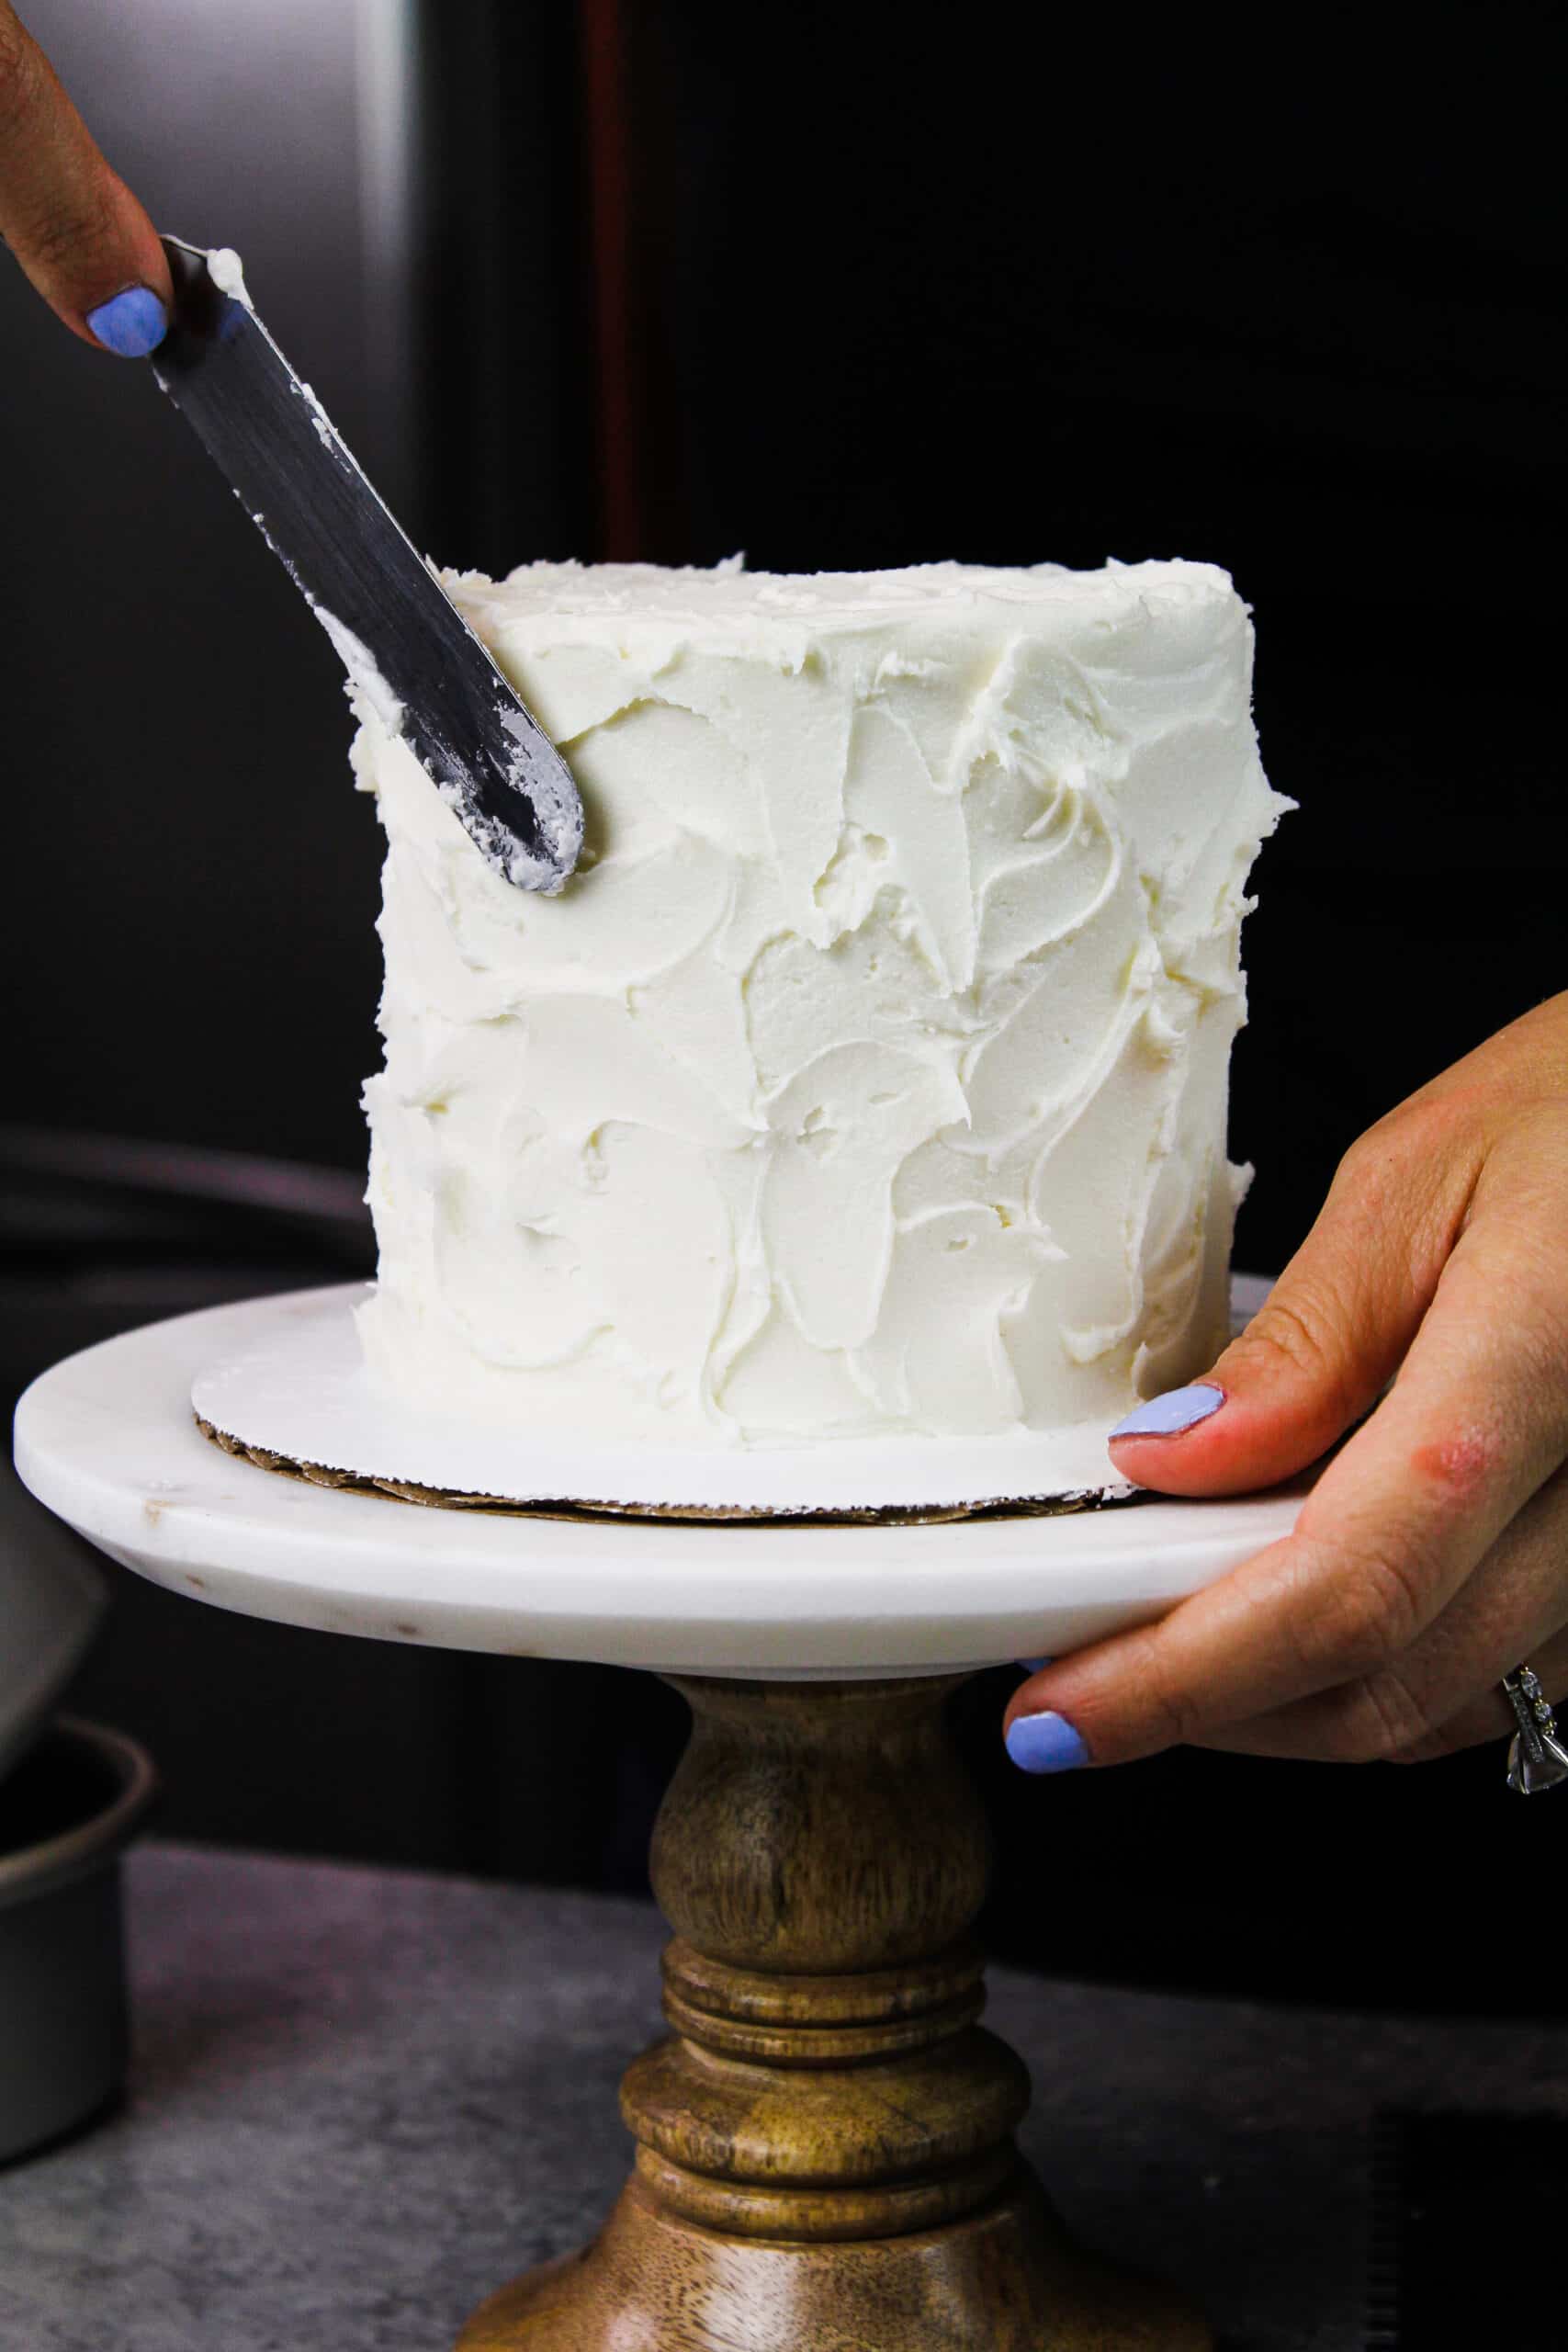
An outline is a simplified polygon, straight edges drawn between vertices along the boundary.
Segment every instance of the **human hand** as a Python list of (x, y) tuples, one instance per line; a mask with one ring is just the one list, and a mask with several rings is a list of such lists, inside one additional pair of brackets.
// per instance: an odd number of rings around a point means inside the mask
[(1168, 1434), (1129, 1430), (1111, 1445), (1117, 1470), (1139, 1485), (1179, 1496), (1221, 1496), (1269, 1486), (1311, 1464), (1377, 1402), (1310, 1491), (1294, 1531), (1153, 1624), (1094, 1645), (1032, 1674), (1006, 1713), (1009, 1750), (1026, 1770), (1124, 1762), (1179, 1743), (1258, 1754), (1342, 1760), (1422, 1761), (1511, 1731), (1514, 1718), (1496, 1687), (1505, 1672), (1529, 1661), (1551, 1699), (1568, 1692), (1568, 993), (1517, 1021), (1377, 1123), (1345, 1155), (1319, 1218), (1258, 1315), (1200, 1382), (1160, 1401)]
[(8, 0), (0, 0), (0, 232), (32, 284), (71, 330), (91, 345), (130, 357), (143, 356), (162, 340), (172, 314), (173, 290), (165, 254), (148, 215), (103, 157), (44, 54), (18, 20)]

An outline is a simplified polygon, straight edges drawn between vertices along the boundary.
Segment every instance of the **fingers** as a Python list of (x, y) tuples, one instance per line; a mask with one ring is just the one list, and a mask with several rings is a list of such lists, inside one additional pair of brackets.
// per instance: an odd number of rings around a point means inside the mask
[[(1432, 1739), (1394, 1753), (1389, 1760), (1402, 1764), (1427, 1761), (1512, 1734), (1517, 1727), (1512, 1709), (1499, 1690), (1481, 1694), (1445, 1723)], [(1508, 1671), (1527, 1663), (1534, 1669), (1551, 1702), (1565, 1715), (1568, 1710), (1568, 1631), (1510, 1661)], [(1557, 1736), (1563, 1736), (1560, 1721)]]
[(1568, 1690), (1568, 1469), (1560, 1469), (1506, 1529), (1476, 1571), (1410, 1648), (1388, 1665), (1337, 1687), (1219, 1730), (1201, 1744), (1233, 1752), (1340, 1761), (1425, 1760), (1512, 1731), (1513, 1714), (1499, 1689), (1503, 1676), (1528, 1660), (1550, 1689)]
[(130, 356), (141, 356), (160, 341), (172, 311), (172, 286), (163, 247), (147, 214), (104, 159), (42, 51), (17, 18), (9, 0), (0, 0), (0, 231), (33, 286), (70, 328), (89, 344)]
[(1551, 1240), (1568, 1222), (1568, 1151), (1560, 1134), (1531, 1137), (1496, 1178), (1442, 1271), (1431, 1306), (1393, 1390), (1325, 1471), (1305, 1503), (1294, 1532), (1181, 1605), (1162, 1622), (1063, 1659), (1023, 1687), (1008, 1710), (1009, 1727), (1043, 1711), (1066, 1721), (1095, 1763), (1123, 1761), (1180, 1741), (1194, 1742), (1312, 1694), (1385, 1672), (1411, 1648), (1483, 1560), (1507, 1524), (1568, 1454), (1568, 1284)]
[(1110, 1443), (1116, 1469), (1135, 1483), (1171, 1494), (1220, 1496), (1273, 1485), (1314, 1461), (1373, 1403), (1411, 1345), (1462, 1225), (1485, 1145), (1471, 1103), (1417, 1099), (1370, 1131), (1343, 1160), (1320, 1216), (1259, 1313), (1194, 1387), (1131, 1414)]

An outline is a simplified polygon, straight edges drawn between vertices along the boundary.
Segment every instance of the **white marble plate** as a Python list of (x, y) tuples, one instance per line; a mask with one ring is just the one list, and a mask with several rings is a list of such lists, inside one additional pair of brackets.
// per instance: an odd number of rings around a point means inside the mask
[(189, 1398), (198, 1367), (259, 1341), (283, 1319), (316, 1313), (320, 1294), (304, 1293), (186, 1316), (104, 1343), (65, 1361), (32, 1385), (17, 1409), (16, 1449), (18, 1472), (37, 1497), (115, 1559), (173, 1590), (281, 1623), (442, 1646), (750, 1677), (894, 1675), (1057, 1653), (1161, 1612), (1290, 1530), (1310, 1479), (1258, 1496), (1210, 1503), (1160, 1499), (1052, 1518), (977, 1520), (921, 1526), (571, 1521), (435, 1509), (310, 1486), (221, 1453), (196, 1427)]

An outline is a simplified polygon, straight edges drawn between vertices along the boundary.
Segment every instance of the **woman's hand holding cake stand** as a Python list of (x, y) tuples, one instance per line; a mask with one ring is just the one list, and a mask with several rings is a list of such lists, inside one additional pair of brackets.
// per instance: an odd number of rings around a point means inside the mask
[(157, 346), (166, 332), (173, 299), (168, 266), (159, 237), (144, 209), (104, 158), (41, 50), (19, 22), (8, 0), (0, 0), (0, 232), (33, 286), (68, 327), (84, 341), (124, 357), (143, 357)]
[(1149, 1625), (1043, 1666), (1015, 1695), (1006, 1713), (1009, 1752), (1028, 1771), (1128, 1761), (1179, 1744), (1310, 1759), (1424, 1761), (1496, 1736), (1514, 1724), (1499, 1679), (1528, 1659), (1549, 1697), (1568, 1688), (1568, 994), (1562, 994), (1506, 1028), (1376, 1124), (1347, 1153), (1316, 1223), (1258, 1317), (1202, 1378), (1130, 1414), (1111, 1447), (1117, 1469), (1140, 1486), (1175, 1496), (1223, 1496), (1268, 1486), (1307, 1466), (1359, 1421), (1312, 1489), (1294, 1532)]

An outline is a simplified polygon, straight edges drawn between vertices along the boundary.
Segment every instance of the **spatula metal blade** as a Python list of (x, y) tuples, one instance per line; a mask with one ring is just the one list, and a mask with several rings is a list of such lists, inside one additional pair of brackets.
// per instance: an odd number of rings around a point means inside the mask
[(233, 258), (164, 238), (175, 289), (175, 320), (151, 362), (157, 381), (195, 430), (331, 637), (351, 676), (383, 722), (400, 733), (491, 865), (516, 887), (553, 894), (571, 873), (582, 842), (583, 808), (567, 765), (373, 489), (310, 390), (295, 373), (251, 305)]

